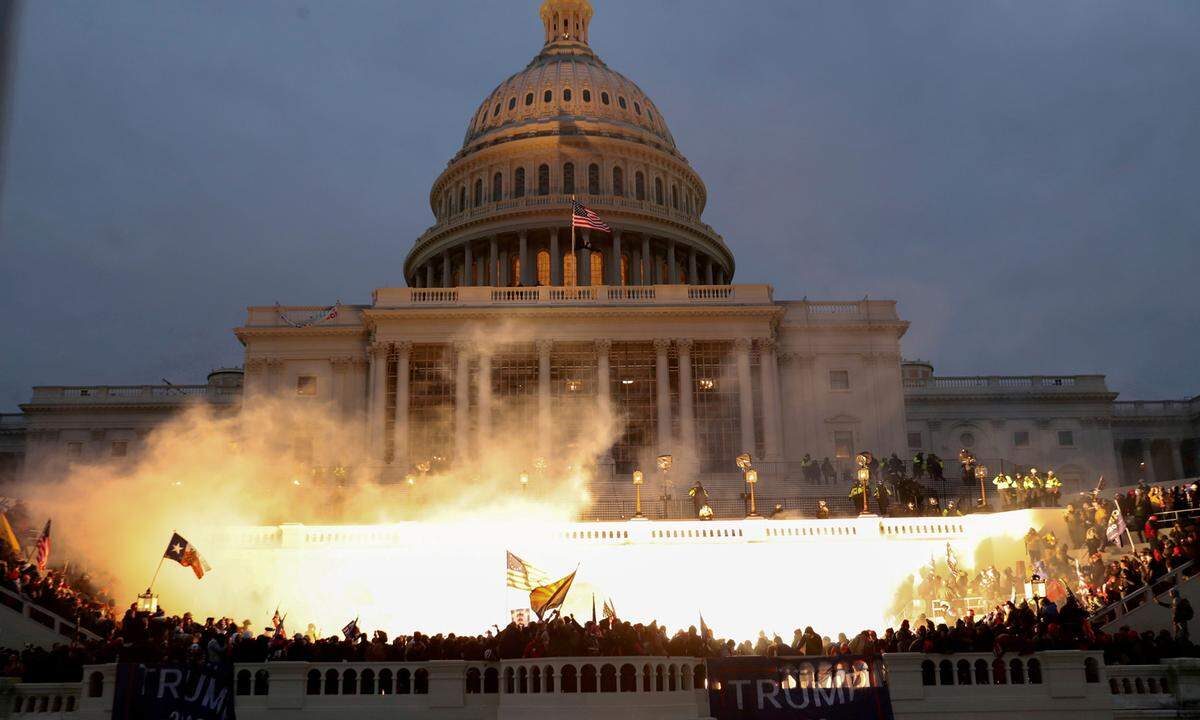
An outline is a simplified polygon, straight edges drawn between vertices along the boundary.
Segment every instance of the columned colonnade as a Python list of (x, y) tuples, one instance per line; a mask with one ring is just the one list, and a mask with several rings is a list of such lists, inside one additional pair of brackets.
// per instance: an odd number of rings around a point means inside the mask
[[(611, 235), (580, 229), (576, 230), (575, 255), (575, 278), (564, 277), (570, 256), (570, 228), (552, 227), (538, 230), (527, 230), (466, 240), (444, 249), (414, 269), (408, 284), (420, 288), (446, 288), (460, 286), (507, 286), (568, 285), (651, 285), (668, 284), (725, 285), (730, 279), (722, 262), (682, 241), (614, 229)], [(549, 265), (548, 277), (539, 277), (539, 256), (542, 252)], [(592, 276), (592, 253), (600, 254), (599, 277)]]
[[(414, 344), (408, 341), (372, 343), (368, 350), (368, 431), (375, 460), (406, 469), (420, 458), (410, 456), (409, 439), (410, 355)], [(693, 397), (696, 382), (690, 357), (694, 342), (692, 338), (666, 339), (653, 339), (655, 379), (655, 406), (658, 431), (653, 448), (656, 453), (681, 454), (685, 448), (697, 448), (696, 418)], [(732, 343), (737, 382), (740, 448), (754, 453), (759, 444), (756, 436), (754, 385), (751, 373), (751, 353), (757, 347), (761, 372), (762, 446), (766, 461), (783, 460), (781, 402), (775, 338), (735, 338)], [(454, 363), (454, 407), (453, 420), (456, 455), (465, 456), (471, 448), (493, 439), (492, 412), (496, 404), (493, 395), (491, 352), (483, 352), (470, 342), (458, 341), (451, 346), (459, 361)], [(548, 437), (552, 415), (551, 362), (554, 340), (539, 340), (534, 343), (537, 359), (537, 409), (539, 438)], [(594, 340), (597, 402), (602, 412), (612, 408), (610, 361), (613, 342), (608, 338)], [(670, 349), (676, 349), (679, 388), (692, 388), (692, 392), (678, 393), (678, 437), (672, 437), (673, 417), (670, 376)], [(479, 376), (475, 385), (476, 437), (472, 437), (470, 366), (473, 359)]]

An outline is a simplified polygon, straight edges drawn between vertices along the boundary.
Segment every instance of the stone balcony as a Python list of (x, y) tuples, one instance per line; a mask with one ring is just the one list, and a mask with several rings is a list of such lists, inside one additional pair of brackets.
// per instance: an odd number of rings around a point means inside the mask
[(1117, 418), (1163, 418), (1183, 420), (1200, 414), (1200, 399), (1189, 400), (1133, 401), (1113, 402), (1113, 415)]
[(225, 387), (203, 384), (197, 385), (75, 386), (34, 386), (32, 399), (28, 405), (45, 406), (114, 405), (128, 404), (173, 406), (192, 401), (206, 401), (214, 404), (227, 405), (239, 402), (242, 394), (241, 387)]
[(905, 378), (902, 383), (907, 397), (958, 396), (978, 396), (983, 395), (1000, 396), (1023, 395), (1033, 396), (1044, 395), (1116, 395), (1108, 389), (1104, 375), (1039, 375), (1035, 376), (949, 376), (918, 378)]

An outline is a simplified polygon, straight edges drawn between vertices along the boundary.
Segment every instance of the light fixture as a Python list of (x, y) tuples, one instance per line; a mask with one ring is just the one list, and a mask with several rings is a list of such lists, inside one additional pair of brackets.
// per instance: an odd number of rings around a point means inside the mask
[(752, 458), (750, 452), (744, 452), (735, 458), (735, 463), (738, 469), (742, 470), (744, 472), (752, 467)]
[(581, 386), (581, 381), (573, 379), (568, 379), (566, 382), (566, 386), (569, 392), (574, 392), (578, 391)]
[(635, 487), (635, 519), (640, 519), (644, 518), (641, 509), (641, 487), (644, 482), (644, 473), (640, 470), (635, 470), (632, 475), (632, 480)]
[(716, 384), (714, 380), (709, 378), (703, 378), (698, 381), (699, 389), (706, 390), (710, 390), (714, 389)]
[(416, 476), (410, 473), (405, 476), (406, 483), (410, 486), (415, 486)]
[(860, 467), (857, 471), (857, 478), (859, 482), (865, 482), (869, 481), (870, 475), (870, 470), (865, 467)]
[(137, 596), (137, 611), (140, 613), (152, 614), (157, 611), (158, 603), (157, 595), (153, 594), (149, 587), (145, 592)]
[(758, 475), (757, 470), (751, 469), (745, 473), (745, 482), (752, 485), (756, 484), (758, 480)]
[(529, 476), (526, 472), (522, 472), (519, 477), (519, 481), (521, 485), (523, 490), (526, 488), (529, 482)]
[(634, 380), (629, 378), (623, 378), (620, 382), (624, 385), (632, 385), (634, 382)]

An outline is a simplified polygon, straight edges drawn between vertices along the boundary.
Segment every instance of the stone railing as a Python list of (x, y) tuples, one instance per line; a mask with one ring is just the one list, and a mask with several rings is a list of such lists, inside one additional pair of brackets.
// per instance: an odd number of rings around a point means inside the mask
[[(487, 202), (477, 207), (465, 209), (449, 215), (423, 232), (414, 245), (414, 252), (418, 251), (428, 242), (462, 226), (483, 219), (488, 219), (508, 212), (547, 209), (562, 209), (564, 221), (569, 219), (569, 211), (573, 196), (564, 194), (542, 195), (533, 194), (518, 198), (509, 198), (494, 202)], [(660, 205), (650, 200), (639, 200), (626, 196), (578, 194), (579, 199), (590, 208), (600, 211), (607, 208), (648, 214), (680, 224), (716, 242), (723, 248), (723, 239), (711, 226), (703, 222), (695, 215), (679, 210), (673, 210), (667, 204)]]
[(908, 391), (927, 391), (931, 394), (950, 393), (972, 394), (977, 393), (1002, 394), (1023, 393), (1108, 393), (1104, 375), (1077, 375), (1073, 376), (955, 376), (903, 379), (903, 386)]
[(37, 386), (33, 388), (32, 404), (69, 404), (92, 403), (98, 404), (147, 403), (168, 405), (179, 404), (192, 400), (202, 400), (212, 403), (226, 404), (236, 402), (242, 396), (242, 388), (205, 385), (151, 385), (129, 386)]
[[(578, 657), (500, 661), (356, 662), (274, 662), (234, 666), (234, 697), (240, 718), (294, 717), (339, 720), (348, 716), (499, 720), (566, 717), (588, 720), (641, 718), (645, 720), (708, 718), (707, 669), (703, 660), (683, 657)], [(895, 718), (944, 719), (970, 717), (1191, 717), (1200, 684), (1200, 660), (1168, 660), (1157, 666), (1103, 666), (1099, 652), (1046, 651), (1028, 655), (958, 654), (954, 655), (886, 654), (883, 658)], [(0, 698), (0, 714), (80, 718), (109, 718), (113, 701), (116, 665), (87, 665), (80, 683), (11, 684), (11, 700)]]
[(26, 428), (27, 422), (23, 413), (0, 413), (0, 430), (19, 430)]
[[(5, 588), (0, 588), (0, 605), (7, 610), (0, 610), (0, 613), (14, 612), (43, 628), (53, 634), (55, 640), (66, 643), (71, 641), (78, 635), (89, 640), (98, 640), (99, 636), (69, 620), (62, 617), (18, 593)], [(9, 626), (3, 634), (10, 641), (15, 640), (18, 632)]]
[(438, 306), (470, 307), (493, 306), (582, 305), (703, 305), (707, 304), (770, 305), (772, 301), (772, 288), (768, 285), (705, 286), (701, 285), (657, 285), (653, 286), (561, 286), (513, 287), (468, 286), (453, 288), (379, 288), (374, 293), (374, 309)]
[(1161, 401), (1114, 401), (1112, 410), (1114, 417), (1184, 417), (1200, 411), (1200, 403), (1189, 400), (1165, 400)]

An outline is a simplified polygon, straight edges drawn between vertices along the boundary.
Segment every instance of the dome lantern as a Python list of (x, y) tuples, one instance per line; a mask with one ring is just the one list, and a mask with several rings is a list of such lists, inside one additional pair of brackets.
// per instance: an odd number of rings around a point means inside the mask
[(593, 14), (593, 9), (589, 0), (544, 0), (540, 9), (540, 14), (545, 30), (545, 43), (549, 44), (558, 41), (572, 41), (588, 44), (588, 27)]

